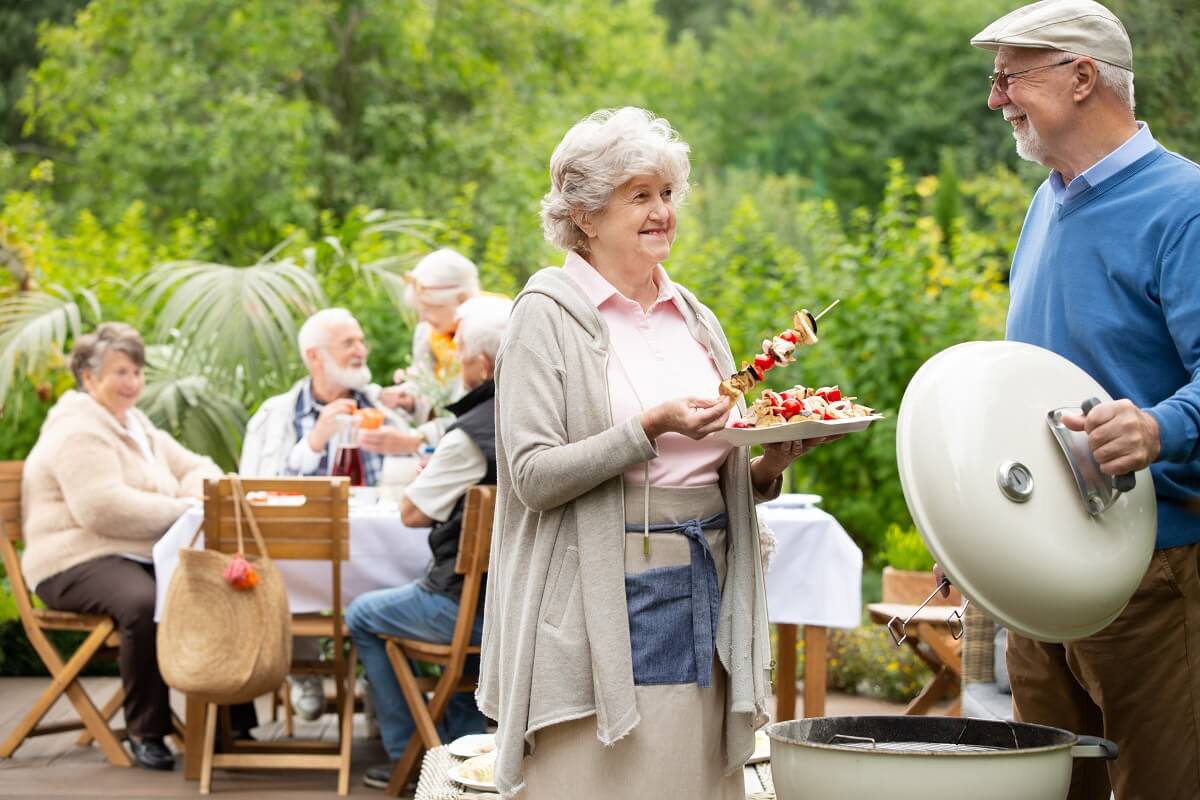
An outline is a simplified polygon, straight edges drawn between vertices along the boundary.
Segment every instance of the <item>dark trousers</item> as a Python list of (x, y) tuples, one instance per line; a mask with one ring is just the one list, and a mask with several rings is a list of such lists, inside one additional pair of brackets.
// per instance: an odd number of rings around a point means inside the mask
[[(136, 738), (165, 736), (172, 731), (168, 688), (159, 672), (156, 647), (155, 598), (155, 580), (153, 566), (117, 556), (107, 556), (85, 562), (43, 580), (36, 587), (36, 594), (52, 609), (79, 613), (107, 615), (113, 618), (120, 634), (119, 667), (125, 694), (124, 714), (128, 733)], [(256, 725), (252, 703), (232, 708), (234, 729), (248, 730)]]
[(1118, 760), (1075, 759), (1069, 800), (1107, 800), (1114, 789), (1117, 800), (1193, 800), (1200, 796), (1200, 543), (1156, 551), (1140, 585), (1120, 617), (1094, 636), (1063, 644), (1044, 643), (1009, 633), (1007, 658), (1017, 720), (1061, 727), (1078, 734), (1099, 735), (1117, 742), (1120, 753)]

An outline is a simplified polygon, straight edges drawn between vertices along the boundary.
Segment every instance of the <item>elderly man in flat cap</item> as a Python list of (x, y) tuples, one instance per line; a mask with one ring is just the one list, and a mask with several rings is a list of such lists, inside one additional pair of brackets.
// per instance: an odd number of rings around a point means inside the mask
[(1200, 166), (1158, 145), (1146, 124), (1135, 119), (1132, 45), (1122, 24), (1105, 6), (1086, 0), (1048, 0), (1020, 8), (991, 24), (971, 40), (973, 45), (996, 52), (988, 105), (1011, 124), (1018, 154), (1052, 170), (1031, 203), (1013, 260), (1007, 338), (1034, 344), (1061, 354), (1094, 376), (1116, 400), (1100, 405), (1086, 417), (1067, 418), (1068, 426), (1084, 431), (1103, 471), (1114, 476), (1149, 466), (1157, 493), (1157, 550), (1138, 589), (1120, 618), (1095, 636), (1065, 644), (1048, 644), (1010, 634), (1008, 660), (1017, 718), (1115, 739), (1121, 751), (1116, 762), (1077, 759), (1070, 798), (1109, 798), (1110, 784), (1117, 798), (1200, 798), (1200, 503)]

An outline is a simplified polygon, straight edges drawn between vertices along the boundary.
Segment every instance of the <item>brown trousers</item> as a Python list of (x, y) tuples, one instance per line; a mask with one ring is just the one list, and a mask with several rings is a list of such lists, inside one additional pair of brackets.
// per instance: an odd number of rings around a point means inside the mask
[[(135, 738), (164, 737), (172, 731), (169, 691), (159, 671), (157, 660), (155, 610), (155, 580), (153, 566), (117, 556), (106, 556), (87, 561), (41, 581), (34, 590), (48, 607), (56, 610), (112, 616), (121, 636), (118, 661), (125, 697), (123, 709), (128, 733)], [(245, 704), (231, 708), (234, 728), (246, 732), (256, 724), (253, 704)]]
[(1069, 800), (1107, 800), (1111, 788), (1118, 800), (1193, 800), (1200, 797), (1200, 547), (1199, 543), (1157, 551), (1129, 605), (1115, 621), (1094, 636), (1064, 644), (1048, 644), (1009, 633), (1007, 656), (1017, 720), (1063, 728), (1079, 734), (1104, 736), (1119, 745), (1118, 760), (1075, 759)]

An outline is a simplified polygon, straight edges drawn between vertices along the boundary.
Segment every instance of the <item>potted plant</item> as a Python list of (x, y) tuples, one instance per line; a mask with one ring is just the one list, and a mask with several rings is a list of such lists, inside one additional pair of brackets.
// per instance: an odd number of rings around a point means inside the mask
[[(884, 545), (881, 555), (885, 566), (882, 575), (882, 598), (884, 602), (911, 605), (919, 605), (933, 590), (935, 585), (932, 571), (934, 562), (915, 527), (904, 528), (894, 523), (886, 530)], [(935, 597), (930, 605), (961, 605), (963, 601), (958, 589), (952, 586), (949, 598)]]

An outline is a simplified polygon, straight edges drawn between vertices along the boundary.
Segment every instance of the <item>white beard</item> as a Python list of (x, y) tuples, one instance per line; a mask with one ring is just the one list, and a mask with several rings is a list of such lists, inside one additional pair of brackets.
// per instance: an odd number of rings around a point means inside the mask
[(326, 351), (322, 350), (319, 355), (324, 369), (329, 379), (346, 390), (361, 391), (370, 383), (372, 375), (369, 366), (365, 363), (358, 367), (340, 367)]
[(1012, 134), (1016, 143), (1016, 151), (1019, 157), (1025, 160), (1041, 164), (1045, 164), (1046, 148), (1042, 139), (1026, 115), (1023, 129), (1020, 133), (1015, 127)]

